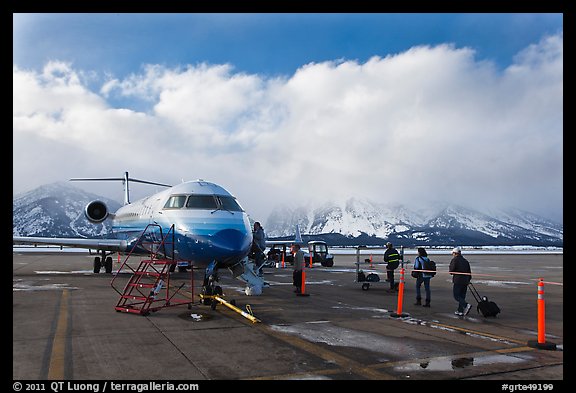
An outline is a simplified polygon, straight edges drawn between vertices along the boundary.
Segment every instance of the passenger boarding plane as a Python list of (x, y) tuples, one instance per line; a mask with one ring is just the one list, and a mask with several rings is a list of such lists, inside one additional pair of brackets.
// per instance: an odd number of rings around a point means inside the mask
[[(123, 178), (97, 178), (69, 179), (73, 181), (122, 181), (124, 185), (124, 205), (114, 213), (109, 212), (107, 207), (102, 201), (94, 200), (85, 207), (84, 214), (91, 223), (100, 223), (108, 219), (112, 220), (112, 238), (87, 239), (83, 238), (13, 237), (13, 244), (44, 244), (83, 248), (97, 250), (102, 256), (94, 258), (94, 273), (99, 272), (103, 263), (106, 273), (112, 273), (112, 259), (109, 255), (114, 252), (122, 254), (132, 253), (137, 255), (150, 254), (151, 241), (157, 240), (158, 231), (146, 233), (140, 238), (147, 225), (152, 224), (161, 228), (163, 234), (167, 234), (174, 224), (174, 245), (166, 248), (163, 252), (165, 257), (190, 262), (196, 267), (206, 268), (203, 290), (213, 289), (219, 268), (229, 268), (235, 278), (239, 277), (247, 283), (246, 294), (260, 294), (265, 283), (254, 271), (253, 265), (247, 258), (252, 242), (252, 234), (248, 216), (233, 196), (221, 186), (202, 180), (184, 182), (174, 186), (130, 178), (126, 171)], [(131, 203), (129, 196), (129, 181), (166, 187), (169, 189)]]

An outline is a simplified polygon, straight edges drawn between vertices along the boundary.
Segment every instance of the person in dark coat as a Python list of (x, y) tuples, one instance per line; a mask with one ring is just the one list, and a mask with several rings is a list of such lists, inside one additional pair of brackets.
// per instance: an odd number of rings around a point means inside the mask
[(383, 258), (385, 263), (387, 262), (386, 268), (387, 274), (387, 280), (390, 285), (389, 291), (392, 292), (397, 291), (397, 287), (395, 284), (394, 275), (394, 271), (399, 265), (401, 257), (397, 250), (393, 246), (392, 242), (386, 242), (386, 250)]
[(293, 286), (296, 287), (294, 291), (296, 293), (302, 293), (302, 273), (305, 267), (304, 254), (299, 244), (291, 244), (291, 252), (294, 258), (293, 273)]
[[(413, 305), (422, 305), (421, 300), (421, 285), (424, 284), (425, 292), (425, 302), (424, 307), (430, 307), (431, 302), (431, 298), (430, 281), (434, 274), (427, 272), (418, 272), (418, 276), (416, 282), (416, 303)], [(426, 250), (422, 247), (417, 248), (418, 255), (415, 259), (414, 266), (414, 270), (424, 270), (424, 260), (429, 260)]]
[(454, 299), (458, 302), (458, 308), (455, 314), (459, 316), (463, 316), (468, 314), (472, 306), (466, 300), (467, 287), (471, 279), (471, 270), (469, 262), (461, 255), (461, 250), (459, 247), (455, 247), (452, 251), (453, 258), (450, 263), (449, 269), (449, 273), (452, 274), (453, 292)]
[(263, 228), (257, 220), (254, 224), (253, 235), (253, 242), (251, 248), (251, 252), (255, 259), (255, 267), (257, 272), (260, 277), (262, 276), (262, 266), (264, 262), (265, 256), (264, 251), (266, 248), (266, 236)]

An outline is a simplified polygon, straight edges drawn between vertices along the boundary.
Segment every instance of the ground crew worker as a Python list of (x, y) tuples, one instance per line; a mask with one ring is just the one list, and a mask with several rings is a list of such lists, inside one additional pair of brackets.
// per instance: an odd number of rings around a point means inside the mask
[(263, 273), (262, 270), (262, 266), (264, 262), (265, 256), (264, 252), (266, 248), (266, 236), (263, 228), (260, 223), (261, 222), (255, 221), (253, 229), (253, 242), (251, 248), (251, 253), (253, 253), (255, 261), (255, 266), (258, 276), (262, 277)]
[(386, 245), (387, 250), (385, 251), (384, 258), (384, 262), (387, 262), (386, 268), (387, 272), (387, 280), (390, 284), (389, 292), (397, 291), (398, 290), (394, 280), (394, 271), (399, 265), (401, 257), (397, 250), (393, 246), (392, 242), (387, 242)]
[(300, 248), (300, 244), (291, 244), (291, 252), (294, 257), (293, 285), (297, 288), (293, 291), (296, 293), (301, 293), (302, 281), (302, 272), (305, 267), (304, 254)]

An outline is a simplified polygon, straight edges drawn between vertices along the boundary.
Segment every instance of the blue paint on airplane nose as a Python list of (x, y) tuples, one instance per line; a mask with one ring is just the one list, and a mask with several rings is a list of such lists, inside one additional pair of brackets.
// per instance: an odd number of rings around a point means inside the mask
[(211, 238), (211, 242), (213, 247), (217, 248), (220, 259), (224, 262), (231, 260), (243, 258), (248, 253), (250, 246), (250, 238), (247, 234), (235, 229), (225, 229), (215, 233)]

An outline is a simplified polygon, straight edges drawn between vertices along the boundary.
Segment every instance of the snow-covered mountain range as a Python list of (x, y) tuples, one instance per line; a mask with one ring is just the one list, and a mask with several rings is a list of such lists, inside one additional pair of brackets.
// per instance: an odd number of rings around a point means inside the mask
[[(517, 210), (482, 212), (459, 206), (440, 204), (416, 209), (400, 205), (388, 205), (358, 198), (352, 198), (340, 203), (326, 203), (320, 206), (280, 206), (271, 213), (265, 224), (267, 238), (292, 237), (297, 223), (305, 240), (321, 238), (333, 245), (348, 245), (367, 244), (382, 245), (384, 240), (407, 246), (422, 245), (508, 245), (563, 246), (563, 226), (531, 213)], [(119, 202), (84, 191), (64, 181), (45, 185), (26, 193), (15, 196), (13, 202), (13, 236), (75, 237), (104, 237), (110, 230), (110, 220), (101, 224), (91, 224), (84, 216), (84, 208), (90, 201), (100, 200), (106, 203), (112, 213), (121, 206)]]
[(561, 246), (563, 242), (563, 226), (533, 214), (515, 209), (504, 211), (481, 212), (460, 206), (439, 204), (416, 210), (400, 205), (388, 205), (354, 198), (341, 203), (328, 203), (321, 206), (280, 206), (271, 213), (266, 223), (265, 229), (268, 237), (285, 237), (293, 235), (295, 226), (299, 225), (302, 233), (312, 235), (327, 235), (327, 241), (351, 244), (382, 244), (383, 239), (390, 240), (398, 244), (409, 245), (431, 245), (454, 244), (481, 245), (550, 245)]
[(118, 202), (93, 194), (84, 191), (65, 182), (58, 182), (41, 186), (31, 191), (15, 196), (13, 200), (13, 236), (67, 237), (98, 237), (105, 236), (110, 230), (110, 220), (100, 224), (91, 223), (84, 217), (84, 208), (90, 201), (100, 200), (107, 204), (110, 211), (114, 212), (121, 206)]

